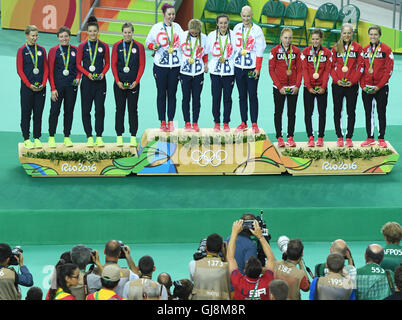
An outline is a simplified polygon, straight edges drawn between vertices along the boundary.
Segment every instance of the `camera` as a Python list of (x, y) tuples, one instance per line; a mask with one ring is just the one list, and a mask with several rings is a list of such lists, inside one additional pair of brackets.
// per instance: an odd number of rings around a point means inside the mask
[(194, 260), (199, 260), (207, 256), (206, 250), (206, 246), (207, 238), (205, 238), (200, 241), (200, 244), (198, 249), (193, 255)]
[(254, 229), (254, 221), (256, 220), (244, 220), (243, 223), (243, 230), (250, 229)]
[(126, 247), (122, 241), (118, 241), (119, 245), (120, 243), (121, 250), (120, 254), (119, 259), (126, 259), (126, 255), (123, 249), (127, 249), (127, 245)]
[(17, 246), (12, 249), (12, 255), (10, 256), (9, 265), (18, 265), (19, 263), (16, 257), (21, 258), (21, 253), (22, 255), (23, 251), (20, 246)]
[[(263, 210), (260, 211), (260, 216), (258, 217), (256, 217), (256, 222), (257, 221), (262, 231), (262, 234), (268, 243), (271, 239), (271, 236), (268, 231), (266, 223), (263, 219)], [(257, 240), (257, 257), (264, 266), (266, 257), (262, 247), (260, 241)]]

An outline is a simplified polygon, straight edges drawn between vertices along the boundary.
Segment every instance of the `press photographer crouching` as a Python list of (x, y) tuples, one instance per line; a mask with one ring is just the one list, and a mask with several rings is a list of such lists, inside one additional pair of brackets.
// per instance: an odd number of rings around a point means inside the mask
[[(21, 293), (19, 287), (19, 285), (30, 287), (33, 285), (33, 278), (27, 267), (23, 263), (23, 250), (19, 247), (17, 247), (12, 250), (8, 244), (2, 243), (0, 246), (0, 300), (21, 300)], [(8, 267), (12, 265), (19, 266), (20, 273), (17, 273), (13, 268)]]
[[(227, 259), (229, 266), (229, 271), (231, 275), (231, 280), (234, 290), (234, 300), (269, 300), (269, 284), (274, 278), (273, 269), (275, 258), (271, 248), (263, 233), (257, 220), (254, 220), (252, 226), (245, 224), (243, 220), (238, 220), (233, 223), (232, 232), (228, 246), (227, 255)], [(237, 239), (238, 235), (245, 229), (247, 229), (257, 238), (266, 257), (266, 263), (264, 269), (261, 262), (256, 256), (252, 256), (246, 261), (244, 271), (245, 275), (241, 274), (235, 259), (235, 254)]]
[[(225, 251), (222, 237), (216, 233), (208, 236), (205, 245), (205, 254), (201, 254), (201, 259), (191, 261), (189, 265), (191, 279), (194, 284), (192, 300), (230, 300), (230, 276), (228, 268), (228, 263), (224, 261)], [(195, 254), (194, 259), (198, 258)]]

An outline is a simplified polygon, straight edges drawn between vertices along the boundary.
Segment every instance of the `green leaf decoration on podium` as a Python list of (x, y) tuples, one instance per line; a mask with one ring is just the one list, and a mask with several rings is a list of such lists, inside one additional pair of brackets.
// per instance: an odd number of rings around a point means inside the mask
[(312, 164), (313, 160), (311, 159), (307, 159), (295, 157), (288, 157), (291, 161), (284, 163), (286, 168), (292, 170), (297, 171), (301, 171), (306, 169)]
[(57, 171), (51, 168), (44, 166), (39, 165), (37, 164), (29, 163), (25, 163), (24, 162), (23, 167), (27, 174), (32, 176), (35, 175), (49, 176), (52, 175), (58, 175)]
[(383, 163), (380, 164), (376, 166), (370, 168), (363, 172), (368, 173), (380, 173), (382, 172), (387, 173), (391, 172), (391, 171), (399, 158), (399, 154), (392, 154), (392, 155), (386, 158)]

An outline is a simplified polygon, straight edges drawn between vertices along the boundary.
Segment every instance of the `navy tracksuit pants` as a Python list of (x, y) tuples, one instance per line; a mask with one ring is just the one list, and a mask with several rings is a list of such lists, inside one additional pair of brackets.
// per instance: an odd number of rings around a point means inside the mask
[(64, 128), (63, 132), (65, 137), (69, 137), (71, 133), (72, 124), (73, 120), (73, 114), (75, 106), (77, 94), (78, 86), (66, 86), (61, 88), (56, 88), (58, 93), (58, 97), (57, 101), (51, 100), (51, 106), (49, 118), (49, 136), (53, 136), (55, 135), (62, 103), (64, 102)]
[(257, 94), (258, 80), (253, 77), (249, 77), (249, 72), (253, 72), (255, 69), (243, 69), (235, 67), (235, 74), (236, 82), (239, 94), (239, 102), (241, 118), (242, 122), (247, 122), (248, 118), (248, 103), (247, 99), (249, 99), (250, 107), (250, 117), (252, 123), (257, 123), (258, 115), (258, 98)]
[(230, 76), (223, 76), (215, 75), (211, 74), (211, 87), (213, 103), (212, 110), (214, 121), (216, 123), (220, 123), (220, 109), (222, 94), (223, 92), (223, 103), (224, 107), (223, 118), (223, 123), (230, 123), (230, 118), (232, 106), (232, 93), (234, 85), (235, 77), (234, 75)]
[(191, 122), (190, 115), (190, 101), (192, 98), (192, 115), (193, 123), (197, 123), (199, 118), (200, 110), (201, 106), (200, 99), (203, 86), (204, 78), (204, 73), (196, 76), (191, 76), (183, 74), (180, 74), (180, 79), (182, 90), (182, 110), (185, 123)]
[(117, 136), (121, 136), (124, 132), (124, 122), (126, 106), (127, 105), (128, 112), (128, 116), (129, 128), (131, 136), (136, 136), (138, 128), (138, 102), (140, 87), (140, 83), (133, 90), (127, 89), (123, 90), (118, 87), (115, 81), (114, 86), (114, 93), (116, 105), (115, 124), (115, 128)]
[(30, 139), (30, 123), (32, 115), (33, 117), (33, 138), (38, 140), (41, 136), (42, 120), (42, 116), (44, 108), (46, 95), (46, 86), (42, 90), (38, 92), (33, 91), (24, 84), (22, 84), (20, 91), (21, 115), (21, 120), (20, 125), (22, 133), (24, 140)]
[(171, 68), (167, 67), (160, 67), (154, 64), (153, 70), (157, 88), (157, 105), (159, 121), (166, 121), (166, 99), (167, 101), (167, 111), (168, 121), (173, 121), (174, 119), (176, 108), (176, 96), (177, 88), (179, 77), (180, 67), (175, 67)]
[(91, 137), (92, 135), (91, 113), (92, 109), (92, 104), (94, 101), (95, 107), (95, 131), (97, 137), (101, 137), (103, 133), (104, 129), (105, 105), (104, 106), (106, 95), (106, 81), (105, 79), (98, 81), (92, 81), (86, 77), (83, 77), (80, 90), (81, 94), (82, 120), (85, 132), (87, 137)]

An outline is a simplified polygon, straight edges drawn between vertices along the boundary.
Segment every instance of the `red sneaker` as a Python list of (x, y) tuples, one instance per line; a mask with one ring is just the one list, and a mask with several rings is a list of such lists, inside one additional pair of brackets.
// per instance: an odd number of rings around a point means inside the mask
[(324, 146), (324, 142), (322, 137), (319, 137), (316, 144), (317, 147), (323, 147)]
[(164, 132), (168, 131), (167, 130), (166, 121), (161, 121), (161, 123), (160, 130)]
[(343, 147), (344, 146), (344, 142), (342, 137), (340, 137), (339, 139), (338, 137), (337, 144), (338, 147)]
[(236, 128), (236, 132), (245, 131), (249, 130), (248, 129), (248, 127), (246, 123), (244, 122), (243, 122)]
[(230, 128), (228, 124), (229, 123), (224, 123), (223, 126), (223, 130), (226, 132), (230, 132)]
[(215, 123), (215, 125), (213, 129), (214, 131), (219, 132), (220, 130), (220, 123)]
[(312, 136), (310, 136), (307, 144), (308, 147), (315, 147), (314, 137)]
[(368, 147), (366, 146), (374, 145), (375, 144), (375, 140), (371, 138), (367, 138), (364, 142), (361, 143), (361, 147)]
[(199, 132), (200, 131), (199, 127), (197, 123), (193, 123), (193, 129), (195, 132)]
[(353, 147), (353, 143), (351, 139), (349, 138), (347, 138), (346, 141), (346, 147)]
[(384, 139), (378, 139), (378, 146), (382, 148), (387, 148), (387, 145)]
[(252, 129), (253, 133), (257, 134), (258, 133), (261, 131), (259, 129), (257, 123), (252, 123)]
[(296, 147), (296, 143), (294, 141), (292, 136), (291, 136), (289, 137), (288, 138), (286, 143), (290, 146), (288, 147)]
[(185, 131), (189, 132), (190, 130), (191, 132), (191, 126), (190, 122), (186, 122), (185, 125)]
[(173, 132), (175, 129), (173, 123), (173, 121), (169, 121), (168, 124), (168, 130), (169, 132)]
[(278, 147), (285, 147), (285, 144), (282, 137), (280, 137), (277, 139), (278, 143)]

